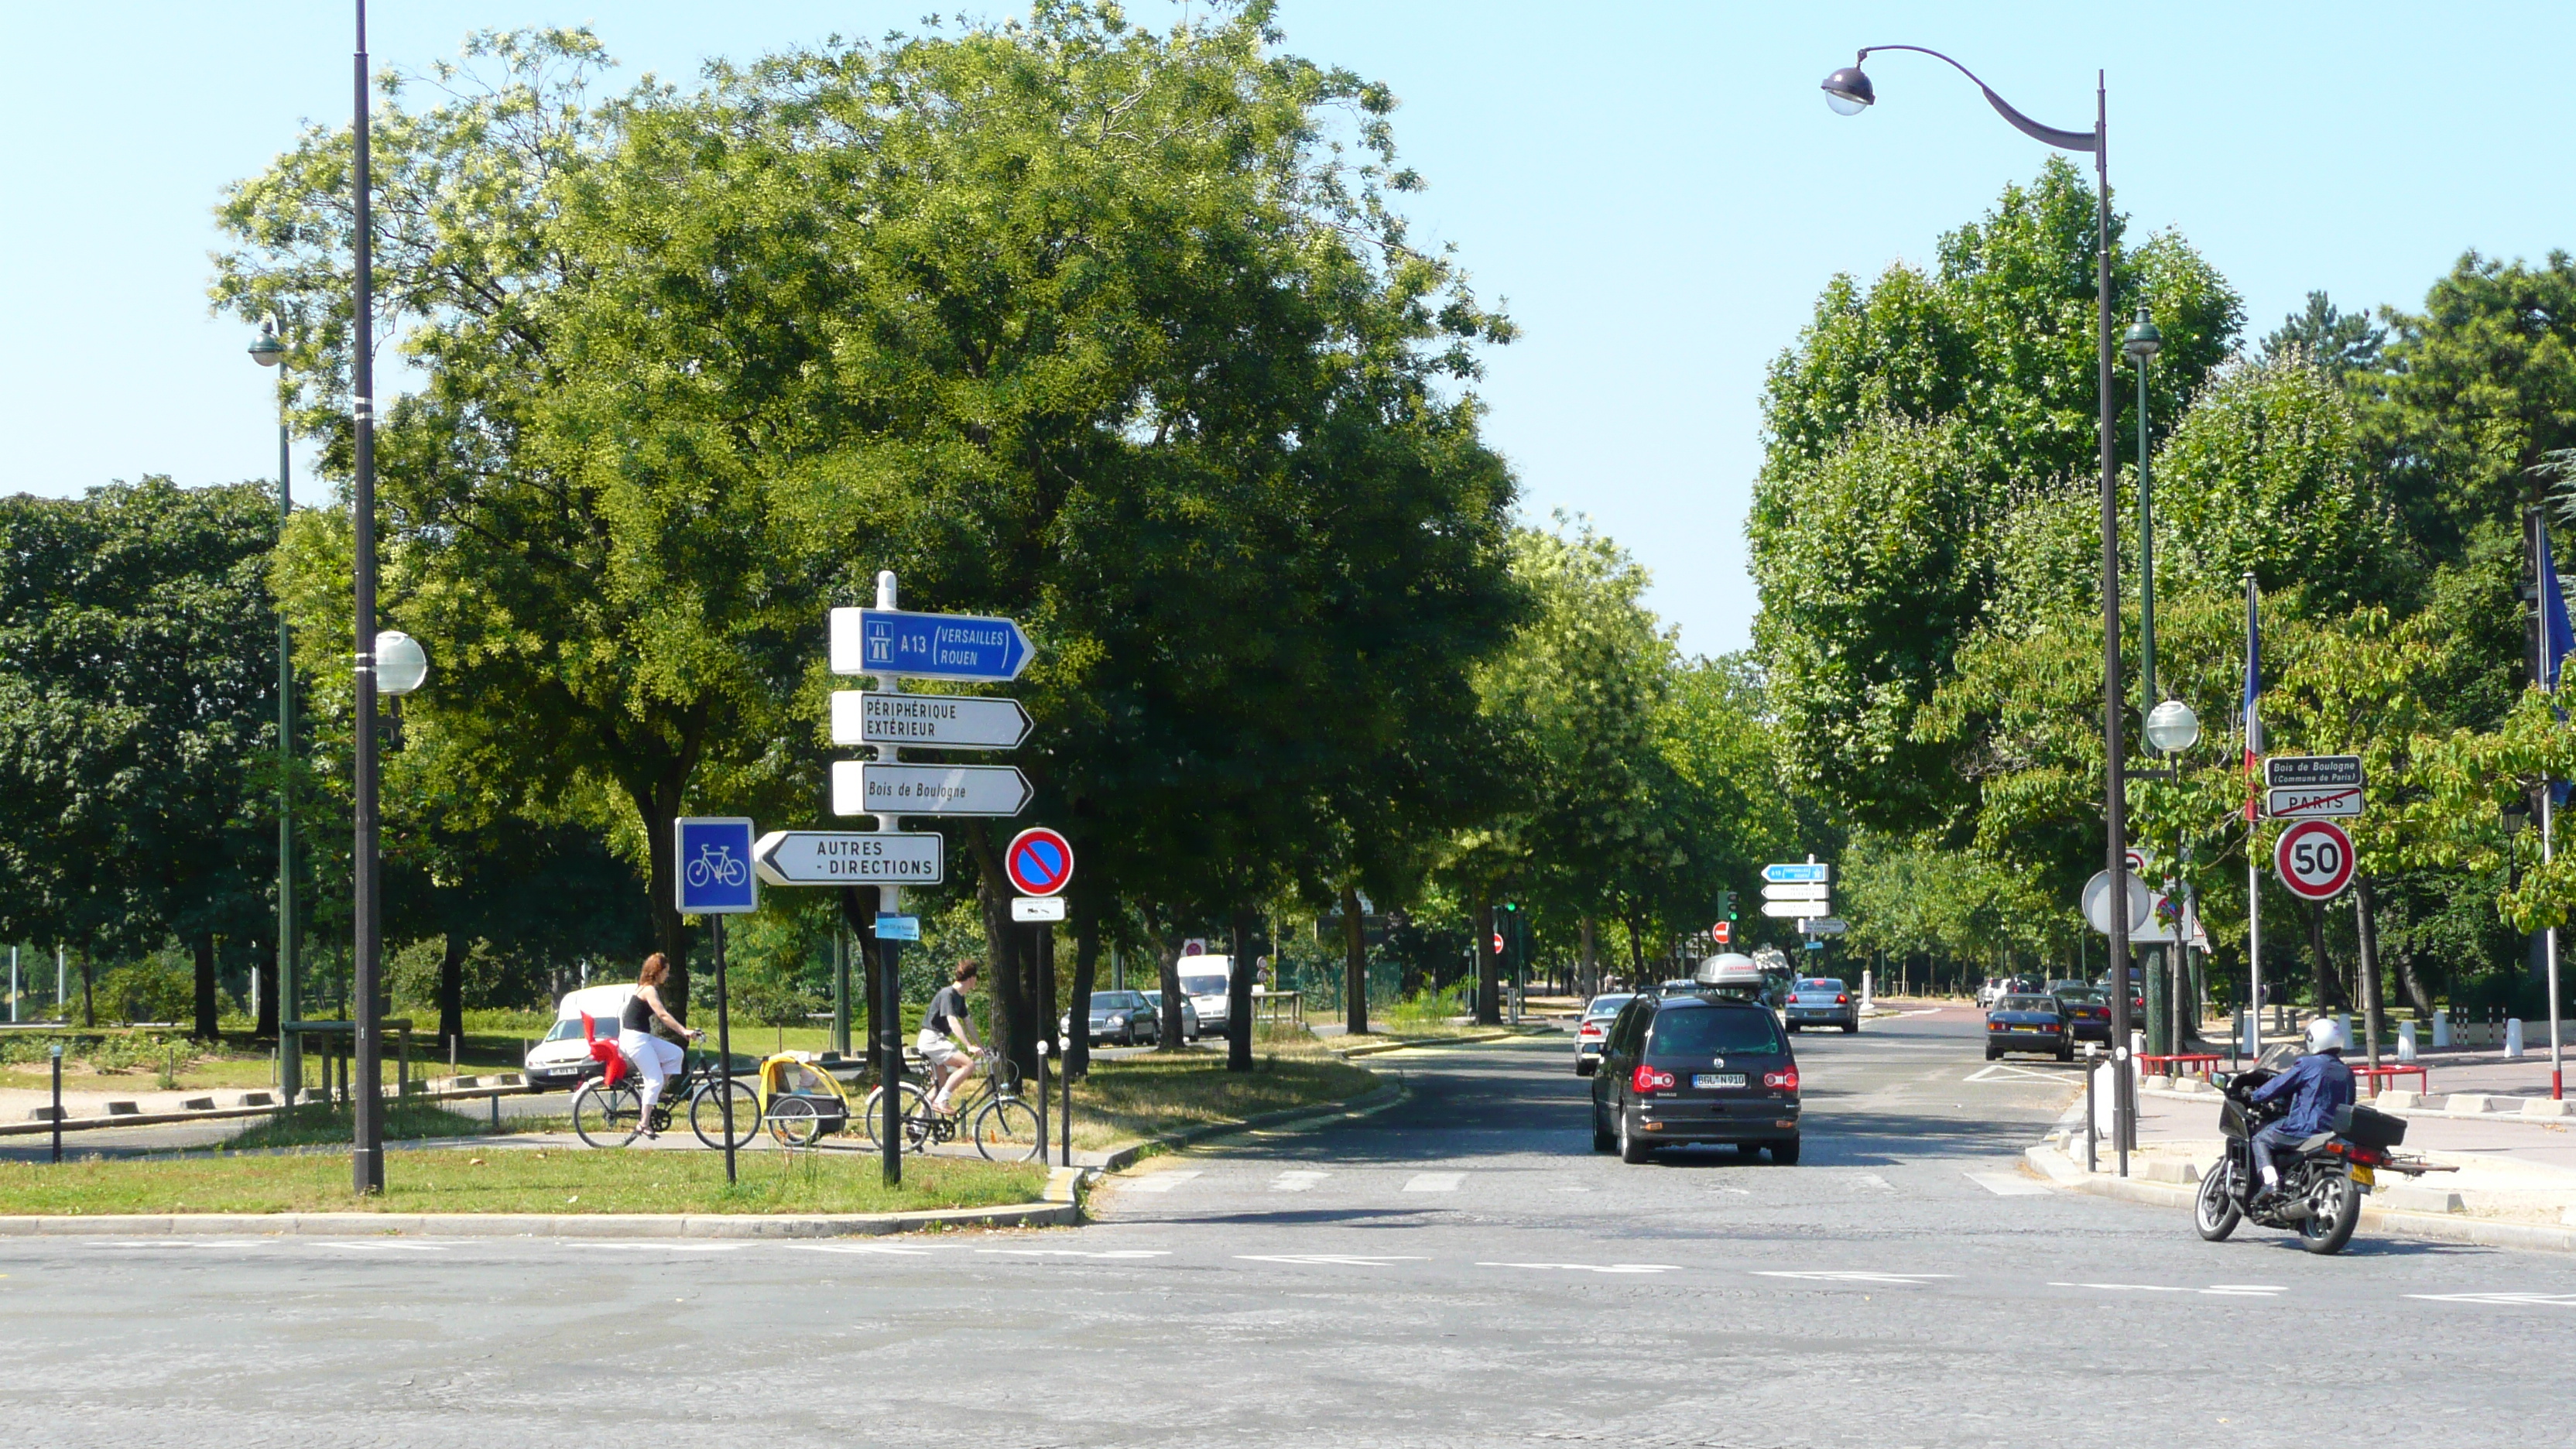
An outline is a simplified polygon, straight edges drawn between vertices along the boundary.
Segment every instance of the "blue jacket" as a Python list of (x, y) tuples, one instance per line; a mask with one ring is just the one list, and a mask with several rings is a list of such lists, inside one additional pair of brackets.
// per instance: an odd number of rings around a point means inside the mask
[(2301, 1057), (2291, 1068), (2255, 1089), (2251, 1096), (2255, 1102), (2265, 1102), (2295, 1090), (2296, 1096), (2289, 1111), (2280, 1121), (2285, 1133), (2303, 1136), (2328, 1131), (2338, 1109), (2352, 1104), (2356, 1097), (2353, 1073), (2336, 1053), (2318, 1053)]

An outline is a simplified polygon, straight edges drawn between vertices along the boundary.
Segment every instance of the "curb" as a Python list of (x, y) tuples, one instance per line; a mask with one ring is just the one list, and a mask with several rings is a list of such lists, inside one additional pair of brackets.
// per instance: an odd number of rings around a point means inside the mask
[(1455, 1037), (1439, 1037), (1406, 1039), (1335, 1050), (1336, 1055), (1347, 1059), (1423, 1047), (1482, 1044), (1537, 1034), (1528, 1031), (1508, 1029)]
[[(2509, 1122), (2563, 1127), (2576, 1118), (2576, 1109), (2546, 1112), (2525, 1110), (2521, 1104), (2528, 1102), (2549, 1103), (2552, 1099), (2469, 1093), (2465, 1094), (2442, 1094), (2445, 1100), (2452, 1096), (2474, 1096), (2487, 1101), (2514, 1104), (2505, 1110), (2469, 1111), (2427, 1107), (2420, 1104), (2375, 1107), (2381, 1112), (2403, 1118), (2422, 1118), (2495, 1123)], [(2179, 1092), (2167, 1087), (2149, 1086), (2142, 1082), (2138, 1093), (2165, 1100), (2214, 1104), (2223, 1099), (2217, 1091)]]
[[(2364, 1201), (2361, 1226), (2398, 1236), (2522, 1250), (2576, 1253), (2576, 1229), (2383, 1209)], [(2086, 1173), (2056, 1148), (2040, 1143), (2025, 1150), (2026, 1161), (2053, 1183), (2079, 1192), (2142, 1205), (2188, 1209), (2196, 1196), (2192, 1188)]]

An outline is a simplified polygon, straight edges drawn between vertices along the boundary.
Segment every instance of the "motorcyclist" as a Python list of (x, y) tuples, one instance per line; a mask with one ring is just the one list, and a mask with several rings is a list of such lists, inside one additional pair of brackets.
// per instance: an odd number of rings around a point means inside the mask
[(2284, 1115), (2255, 1133), (2249, 1144), (2263, 1185), (2253, 1204), (2262, 1207), (2277, 1199), (2281, 1186), (2281, 1170), (2275, 1154), (2319, 1133), (2329, 1131), (2339, 1109), (2352, 1105), (2356, 1098), (2354, 1075), (2341, 1057), (2348, 1044), (2343, 1028), (2334, 1019), (2320, 1018), (2309, 1023), (2305, 1035), (2308, 1052), (2291, 1067), (2254, 1090), (2249, 1099), (2258, 1104), (2290, 1094), (2292, 1102)]

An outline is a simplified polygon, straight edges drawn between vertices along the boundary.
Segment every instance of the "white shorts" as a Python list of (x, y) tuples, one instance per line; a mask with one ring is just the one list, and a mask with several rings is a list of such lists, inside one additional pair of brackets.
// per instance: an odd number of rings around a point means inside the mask
[(916, 1050), (926, 1067), (943, 1068), (962, 1051), (954, 1041), (942, 1035), (924, 1031), (916, 1039)]

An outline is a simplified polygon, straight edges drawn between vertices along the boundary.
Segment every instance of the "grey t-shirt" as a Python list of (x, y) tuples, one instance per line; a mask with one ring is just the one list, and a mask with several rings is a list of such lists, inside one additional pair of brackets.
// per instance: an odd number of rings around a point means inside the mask
[(954, 1039), (957, 1035), (957, 1023), (966, 1022), (971, 1031), (971, 1019), (964, 992), (953, 983), (940, 989), (932, 998), (924, 1018), (924, 1028), (937, 1034)]

